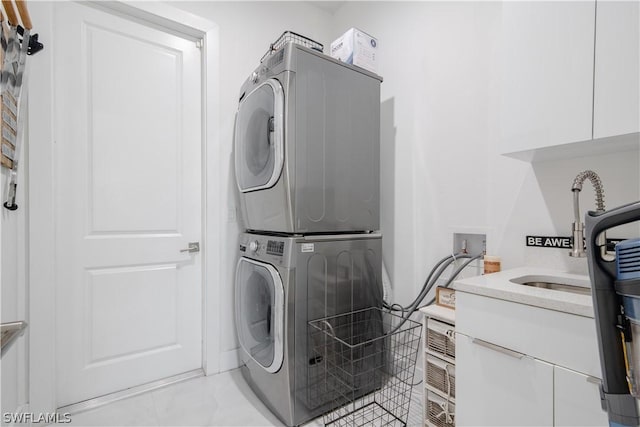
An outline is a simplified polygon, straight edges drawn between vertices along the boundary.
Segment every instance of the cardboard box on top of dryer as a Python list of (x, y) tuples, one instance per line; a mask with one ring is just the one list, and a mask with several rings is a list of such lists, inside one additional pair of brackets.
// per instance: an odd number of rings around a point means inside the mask
[(378, 43), (377, 39), (362, 31), (356, 28), (351, 28), (336, 40), (331, 43), (330, 50), (331, 57), (346, 63), (358, 66), (377, 74), (377, 69)]

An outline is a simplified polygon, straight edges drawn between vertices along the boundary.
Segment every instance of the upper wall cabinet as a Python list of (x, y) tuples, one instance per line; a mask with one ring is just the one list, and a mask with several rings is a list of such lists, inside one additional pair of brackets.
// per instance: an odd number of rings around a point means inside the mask
[(595, 69), (594, 100), (594, 119), (593, 138), (600, 138), (616, 135), (640, 132), (640, 111), (639, 107), (640, 97), (640, 2), (636, 1), (621, 2), (615, 1), (599, 1), (596, 6)]
[(503, 65), (502, 122), (503, 152), (514, 152), (591, 139), (592, 135), (593, 73), (594, 50), (595, 2), (503, 2)]
[[(501, 125), (502, 129), (502, 153), (515, 157), (531, 161), (580, 155), (597, 154), (614, 150), (638, 149), (640, 125), (639, 102), (640, 97), (639, 46), (639, 1), (605, 1), (545, 2), (503, 2), (503, 80)], [(593, 141), (604, 137), (607, 141)]]

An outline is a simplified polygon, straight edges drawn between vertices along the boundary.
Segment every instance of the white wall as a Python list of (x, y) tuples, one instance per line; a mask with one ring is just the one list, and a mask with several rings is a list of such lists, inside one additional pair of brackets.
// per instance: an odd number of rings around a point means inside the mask
[(328, 46), (330, 39), (330, 14), (304, 2), (177, 2), (172, 5), (200, 16), (214, 22), (219, 26), (220, 62), (219, 137), (221, 142), (220, 153), (223, 167), (220, 172), (221, 186), (225, 193), (222, 203), (223, 214), (225, 222), (222, 226), (225, 230), (222, 241), (224, 258), (222, 262), (224, 280), (220, 285), (221, 310), (220, 314), (221, 334), (221, 370), (238, 367), (236, 350), (238, 346), (235, 331), (233, 300), (233, 283), (237, 257), (238, 235), (243, 230), (237, 200), (237, 192), (232, 163), (232, 149), (234, 120), (238, 102), (239, 90), (243, 82), (259, 64), (259, 60), (273, 42), (287, 29), (307, 36)]
[[(541, 266), (587, 274), (586, 259), (570, 259), (565, 250), (525, 248), (526, 234), (569, 236), (572, 219), (571, 183), (578, 172), (591, 168), (600, 174), (604, 184), (606, 204), (609, 208), (640, 199), (640, 162), (637, 154), (621, 153), (531, 164), (500, 156), (501, 5), (497, 2), (395, 2), (348, 2), (336, 12), (333, 22), (333, 38), (351, 27), (358, 27), (379, 39), (379, 72), (384, 78), (381, 95), (382, 111), (382, 187), (382, 222), (384, 257), (391, 276), (396, 300), (405, 303), (413, 297), (433, 264), (452, 251), (452, 232), (482, 232), (487, 234), (487, 253), (502, 256), (503, 269), (526, 265)], [(580, 198), (584, 209), (593, 209), (593, 192), (587, 182)], [(634, 235), (622, 231), (622, 237), (638, 237)]]
[[(498, 124), (499, 115), (496, 92), (499, 84), (497, 72), (499, 65), (497, 54), (500, 30), (500, 5), (483, 3), (361, 2), (347, 4), (335, 14), (334, 33), (339, 34), (351, 26), (358, 27), (379, 39), (379, 72), (384, 78), (381, 94), (382, 110), (382, 151), (381, 172), (383, 252), (392, 281), (396, 300), (405, 303), (412, 299), (434, 262), (452, 252), (452, 232), (482, 232), (490, 234), (486, 205), (488, 190), (486, 183), (489, 176), (488, 149)], [(489, 236), (489, 252), (496, 252)]]
[[(18, 181), (18, 192), (16, 202), (20, 208), (15, 211), (10, 211), (0, 206), (0, 298), (1, 304), (0, 319), (2, 323), (27, 320), (26, 293), (26, 280), (25, 255), (26, 247), (25, 218), (28, 207), (26, 203), (25, 190), (27, 186), (24, 172), (27, 163), (21, 165)], [(1, 413), (18, 411), (28, 401), (27, 392), (27, 333), (19, 338), (2, 358), (0, 362), (1, 394)], [(7, 191), (8, 170), (2, 167), (0, 182), (0, 205), (6, 201)]]
[[(256, 65), (269, 43), (287, 28), (323, 42), (327, 53), (331, 41), (354, 25), (379, 38), (380, 73), (384, 78), (381, 94), (381, 186), (382, 208), (381, 223), (385, 261), (392, 278), (396, 300), (405, 303), (411, 299), (436, 261), (452, 251), (452, 232), (480, 232), (488, 234), (488, 253), (502, 256), (504, 269), (524, 265), (536, 265), (586, 273), (586, 260), (572, 260), (562, 250), (525, 248), (524, 239), (527, 234), (569, 235), (572, 218), (570, 187), (574, 176), (583, 169), (592, 168), (603, 177), (608, 207), (640, 199), (638, 160), (623, 154), (532, 164), (501, 156), (500, 150), (501, 4), (486, 2), (347, 2), (333, 14), (300, 2), (178, 2), (176, 6), (216, 22), (220, 27), (220, 154), (226, 161), (221, 176), (227, 192), (224, 209), (227, 219), (224, 243), (227, 254), (224, 263), (226, 282), (221, 283), (222, 367), (233, 367), (236, 343), (233, 321), (233, 281), (238, 231), (243, 227), (235, 221), (237, 203), (231, 156), (234, 117), (239, 87)], [(584, 207), (588, 208), (594, 195), (586, 183), (582, 198)]]
[[(218, 120), (220, 146), (207, 147), (220, 155), (220, 164), (211, 164), (220, 178), (224, 196), (222, 201), (215, 200), (224, 214), (223, 225), (209, 219), (208, 227), (215, 228), (222, 227), (225, 231), (220, 241), (225, 260), (221, 283), (217, 280), (218, 274), (212, 272), (213, 286), (220, 286), (221, 309), (218, 318), (207, 320), (220, 325), (221, 351), (219, 369), (224, 370), (238, 366), (236, 337), (233, 319), (233, 282), (237, 248), (238, 234), (243, 226), (236, 221), (236, 193), (231, 166), (231, 155), (234, 117), (240, 85), (258, 64), (259, 59), (274, 39), (287, 29), (303, 33), (326, 43), (328, 39), (329, 15), (325, 12), (302, 2), (291, 3), (237, 2), (177, 2), (171, 4), (218, 24), (220, 74), (216, 84), (220, 86), (218, 104), (212, 111), (221, 111)], [(31, 356), (31, 371), (27, 372), (25, 338), (14, 349), (18, 352), (13, 358), (3, 359), (2, 376), (2, 408), (10, 411), (26, 402), (28, 377), (37, 378), (39, 386), (30, 390), (31, 410), (53, 410), (53, 376), (49, 374), (56, 367), (47, 363), (52, 360), (47, 353), (54, 345), (51, 333), (45, 338), (41, 333), (48, 330), (47, 325), (39, 324), (32, 328), (35, 336)], [(51, 70), (53, 2), (38, 2), (31, 5), (31, 14), (43, 41), (48, 48), (34, 59), (30, 83), (33, 93), (39, 94), (39, 114), (51, 119), (44, 111), (50, 111), (53, 75)], [(11, 259), (2, 259), (2, 305), (15, 309), (21, 306), (13, 302), (30, 300), (25, 283), (29, 281), (20, 275), (27, 270)], [(43, 296), (53, 296), (53, 290), (45, 281), (54, 265), (53, 261), (32, 271), (32, 306), (37, 310), (39, 305), (50, 306), (53, 300)], [(2, 227), (3, 255), (7, 254), (6, 247), (22, 244), (22, 254), (27, 241), (23, 216), (22, 229), (13, 227), (3, 218)], [(30, 220), (30, 228), (38, 230), (32, 237), (46, 240), (45, 249), (49, 248), (54, 236), (51, 219), (40, 214), (36, 221)], [(46, 185), (31, 189), (33, 212), (48, 212), (44, 204), (50, 204), (51, 191)], [(32, 127), (32, 137), (42, 147), (52, 150), (48, 144), (52, 123), (46, 121)], [(50, 158), (39, 152), (31, 154), (34, 168), (45, 171), (43, 176), (52, 175)], [(38, 247), (33, 247), (29, 259), (52, 260), (53, 254), (49, 257)], [(6, 310), (2, 314), (2, 319), (15, 316), (28, 320), (28, 316)], [(23, 215), (27, 207), (23, 205), (19, 215)], [(8, 282), (12, 286), (5, 289)]]
[[(396, 299), (406, 303), (416, 292), (433, 263), (452, 250), (452, 232), (485, 232), (488, 236), (488, 251), (503, 257), (503, 269), (529, 264), (586, 272), (586, 261), (569, 259), (563, 251), (524, 248), (525, 234), (568, 234), (572, 219), (570, 185), (578, 171), (593, 167), (602, 177), (609, 207), (640, 199), (640, 157), (622, 154), (538, 163), (533, 165), (499, 155), (500, 27), (500, 4), (483, 2), (347, 2), (334, 15), (303, 2), (176, 2), (171, 4), (219, 24), (220, 44), (219, 152), (222, 166), (219, 174), (225, 194), (220, 209), (224, 212), (223, 275), (221, 286), (221, 370), (235, 367), (237, 345), (233, 315), (233, 283), (238, 234), (242, 228), (237, 219), (236, 191), (231, 158), (234, 117), (240, 85), (256, 66), (271, 41), (288, 29), (310, 36), (327, 46), (348, 27), (356, 26), (376, 36), (380, 42), (380, 73), (384, 78), (381, 95), (382, 111), (382, 228), (384, 235), (384, 254), (395, 288)], [(26, 315), (24, 305), (24, 261), (12, 260), (7, 251), (24, 241), (24, 219), (21, 226), (11, 225), (17, 220), (2, 214), (2, 322)], [(27, 401), (22, 379), (28, 376), (19, 361), (26, 352), (23, 339), (14, 357), (2, 361), (2, 410), (9, 410)], [(587, 184), (581, 198), (586, 209), (593, 195)]]

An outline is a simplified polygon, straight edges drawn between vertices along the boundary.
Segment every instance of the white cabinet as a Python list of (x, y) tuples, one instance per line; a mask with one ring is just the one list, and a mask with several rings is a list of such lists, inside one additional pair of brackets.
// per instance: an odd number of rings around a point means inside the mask
[(556, 426), (608, 426), (608, 421), (607, 414), (603, 411), (599, 405), (593, 404), (600, 401), (599, 387), (600, 381), (596, 378), (558, 366), (554, 366), (554, 414)]
[(513, 351), (458, 333), (456, 337), (457, 365), (457, 396), (456, 405), (457, 413), (456, 426), (553, 426), (553, 366), (549, 364)]
[(598, 154), (615, 151), (636, 150), (640, 143), (640, 5), (638, 1), (589, 1), (564, 2), (503, 2), (501, 127), (502, 131), (502, 154), (530, 161)]
[(592, 135), (593, 73), (594, 49), (595, 1), (557, 2), (503, 2), (503, 77), (502, 116), (503, 152), (509, 152), (525, 150), (591, 139)]
[(598, 384), (600, 371), (594, 319), (464, 292), (457, 290), (456, 295), (456, 425), (461, 426), (527, 425), (546, 426), (608, 426), (607, 415), (601, 408)]
[(602, 1), (597, 3), (595, 49), (594, 117), (593, 138), (598, 138), (640, 132), (640, 111), (639, 107), (640, 95), (640, 1)]

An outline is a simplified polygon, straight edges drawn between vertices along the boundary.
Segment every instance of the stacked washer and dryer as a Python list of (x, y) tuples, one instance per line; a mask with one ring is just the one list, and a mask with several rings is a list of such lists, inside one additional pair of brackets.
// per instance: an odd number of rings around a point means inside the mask
[(363, 69), (340, 62), (322, 54), (321, 44), (286, 40), (272, 47), (240, 91), (234, 141), (235, 170), (241, 208), (246, 231), (240, 238), (235, 288), (236, 327), (241, 349), (243, 375), (258, 397), (287, 425), (299, 425), (332, 409), (330, 399), (318, 393), (318, 376), (322, 374), (322, 357), (314, 353), (308, 338), (308, 321), (382, 304), (381, 255), (381, 235), (379, 231), (379, 160), (380, 77)]

